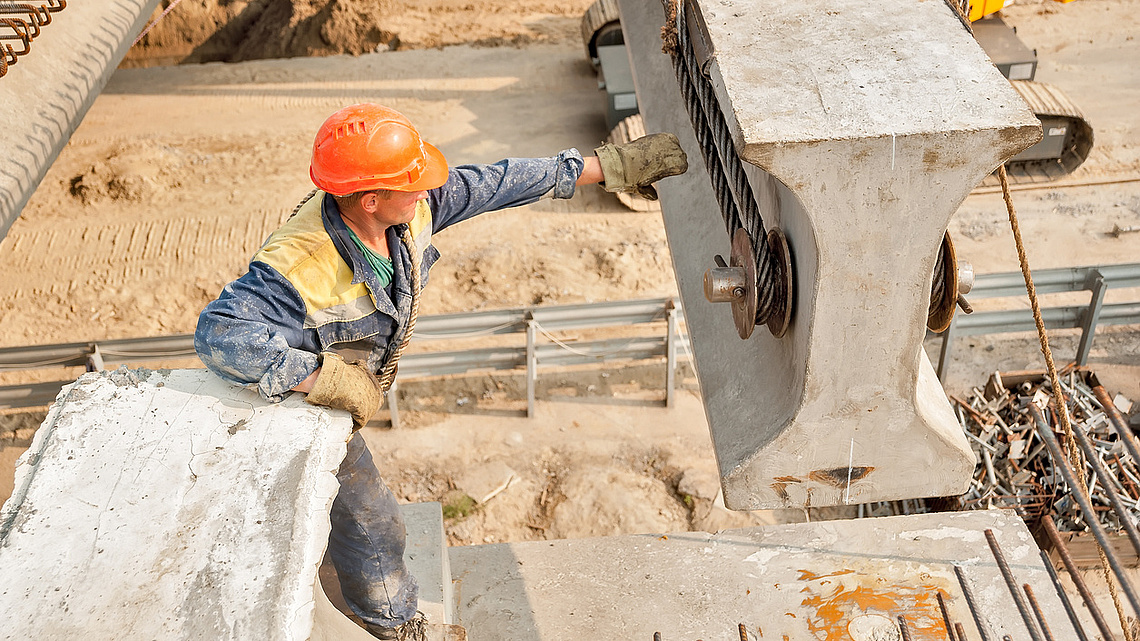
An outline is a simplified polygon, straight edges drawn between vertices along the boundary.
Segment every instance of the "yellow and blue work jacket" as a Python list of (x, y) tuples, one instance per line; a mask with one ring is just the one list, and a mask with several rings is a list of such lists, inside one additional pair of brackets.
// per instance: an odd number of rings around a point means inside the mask
[[(380, 369), (408, 326), (411, 304), (411, 257), (400, 239), (403, 225), (388, 228), (387, 238), (394, 274), (387, 287), (382, 286), (366, 258), (353, 243), (333, 197), (318, 191), (290, 220), (272, 234), (250, 262), (248, 272), (229, 284), (200, 314), (195, 335), (195, 348), (202, 362), (216, 374), (235, 383), (256, 384), (262, 396), (276, 401), (315, 371), (322, 351), (336, 351), (348, 361), (365, 361), (374, 373)], [(447, 182), (418, 203), (414, 219), (408, 224), (422, 258), (420, 288), (426, 284), (429, 271), (440, 255), (431, 242), (432, 235), (449, 226), (485, 212), (531, 203), (548, 194), (555, 198), (571, 198), (584, 163), (577, 150), (569, 149), (552, 158), (503, 160), (492, 165), (464, 165), (451, 168)]]

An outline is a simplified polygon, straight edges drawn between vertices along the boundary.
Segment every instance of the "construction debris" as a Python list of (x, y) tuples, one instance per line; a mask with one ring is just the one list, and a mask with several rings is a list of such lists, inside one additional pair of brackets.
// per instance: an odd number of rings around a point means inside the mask
[[(1043, 411), (1056, 433), (1060, 431), (1050, 383), (1038, 373), (993, 374), (983, 390), (975, 388), (968, 401), (954, 399), (959, 418), (980, 460), (970, 490), (958, 499), (961, 509), (1009, 508), (1016, 510), (1032, 528), (1047, 514), (1051, 515), (1061, 531), (1085, 531), (1086, 524), (1070, 491), (1057, 471), (1044, 442), (1034, 428), (1029, 409), (1031, 403)], [(1135, 523), (1140, 514), (1140, 471), (1129, 451), (1136, 448), (1120, 435), (1112, 417), (1099, 396), (1111, 403), (1107, 396), (1093, 391), (1099, 385), (1088, 370), (1069, 367), (1061, 372), (1061, 390), (1067, 402), (1072, 427), (1087, 436), (1095, 456), (1108, 472), (1105, 481), (1095, 474), (1094, 461), (1085, 460), (1083, 472), (1091, 500), (1104, 527), (1112, 531), (1123, 529), (1122, 517)], [(1122, 516), (1113, 510), (1105, 483), (1110, 483), (1121, 498), (1125, 512)]]
[[(978, 460), (970, 488), (963, 496), (866, 504), (859, 507), (860, 518), (939, 511), (1002, 508), (1015, 510), (1033, 530), (1048, 514), (1061, 532), (1084, 532), (1089, 529), (1070, 489), (1065, 483), (1031, 417), (1029, 406), (1036, 405), (1048, 420), (1063, 447), (1078, 447), (1061, 434), (1050, 383), (1043, 372), (994, 373), (983, 388), (974, 388), (968, 399), (951, 396), (956, 412)], [(1086, 436), (1097, 461), (1082, 459), (1084, 479), (1100, 524), (1110, 532), (1124, 532), (1126, 518), (1134, 526), (1140, 518), (1140, 472), (1137, 462), (1135, 439), (1117, 407), (1129, 407), (1132, 402), (1122, 396), (1110, 397), (1089, 369), (1070, 366), (1060, 372), (1060, 386), (1067, 403), (1072, 427)], [(1123, 514), (1114, 509), (1107, 484), (1117, 493)], [(1093, 468), (1099, 464), (1107, 472), (1102, 479)], [(1128, 564), (1137, 565), (1134, 554)]]

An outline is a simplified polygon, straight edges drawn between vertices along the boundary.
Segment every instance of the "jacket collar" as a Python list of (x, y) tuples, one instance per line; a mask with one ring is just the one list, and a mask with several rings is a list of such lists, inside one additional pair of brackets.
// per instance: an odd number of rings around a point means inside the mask
[[(325, 193), (321, 206), (322, 221), (339, 254), (352, 271), (352, 284), (364, 283), (368, 287), (378, 310), (396, 319), (400, 318), (396, 305), (386, 291), (380, 284), (373, 269), (361, 252), (351, 240), (347, 226), (332, 195)], [(410, 290), (407, 285), (410, 271), (406, 266), (408, 258), (400, 238), (403, 224), (387, 228), (387, 239), (390, 255), (393, 259), (393, 270), (392, 291), (397, 294), (397, 298), (410, 295)]]

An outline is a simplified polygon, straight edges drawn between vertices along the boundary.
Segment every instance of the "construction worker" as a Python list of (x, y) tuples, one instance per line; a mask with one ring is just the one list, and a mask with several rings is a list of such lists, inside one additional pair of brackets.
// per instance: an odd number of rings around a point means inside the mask
[(262, 396), (276, 402), (292, 391), (306, 393), (308, 403), (349, 411), (355, 428), (337, 477), (341, 487), (332, 507), (329, 552), (347, 602), (370, 633), (381, 639), (421, 638), (424, 618), (417, 615), (417, 584), (404, 565), (405, 528), (396, 500), (382, 480), (362, 437), (356, 432), (378, 411), (413, 314), (413, 302), (440, 254), (431, 243), (432, 234), (484, 212), (532, 203), (543, 197), (571, 198), (577, 185), (603, 182), (607, 191), (633, 191), (655, 198), (652, 182), (687, 170), (686, 157), (672, 134), (655, 134), (623, 145), (605, 144), (587, 159), (571, 148), (549, 158), (504, 160), (490, 165), (449, 166), (441, 152), (421, 139), (415, 127), (399, 112), (376, 104), (359, 104), (337, 111), (318, 129), (311, 158), (310, 175), (317, 188), (289, 221), (271, 235), (249, 264), (249, 271), (228, 285), (200, 314), (195, 337), (196, 351), (207, 367), (221, 377), (238, 384), (255, 385)]

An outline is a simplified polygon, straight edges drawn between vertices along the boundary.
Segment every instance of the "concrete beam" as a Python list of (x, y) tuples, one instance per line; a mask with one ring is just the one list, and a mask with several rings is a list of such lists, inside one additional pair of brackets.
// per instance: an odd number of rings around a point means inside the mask
[(56, 15), (32, 43), (30, 52), (20, 58), (0, 81), (0, 147), (6, 156), (0, 170), (0, 241), (4, 237), (114, 71), (158, 4), (160, 0), (101, 0), (97, 2), (74, 1)]
[(64, 389), (17, 468), (15, 491), (0, 513), (0, 628), (12, 639), (244, 639), (287, 640), (372, 638), (331, 606), (317, 579), (329, 532), (329, 510), (338, 486), (335, 478), (352, 426), (347, 414), (312, 407), (296, 394), (279, 404), (264, 403), (254, 391), (233, 386), (202, 370), (150, 371), (121, 369), (87, 374)]
[[(1031, 535), (1015, 512), (997, 511), (935, 514), (761, 527), (711, 534), (694, 532), (503, 544), (450, 548), (451, 560), (459, 597), (458, 616), (472, 641), (575, 641), (594, 638), (648, 640), (658, 631), (664, 640), (740, 641), (737, 624), (745, 624), (751, 639), (900, 639), (897, 617), (905, 616), (912, 639), (947, 639), (936, 595), (943, 593), (952, 622), (963, 624), (968, 639), (1030, 638), (986, 542), (984, 531), (992, 528), (1018, 584), (1031, 585), (1056, 639), (1077, 639)], [(978, 606), (977, 613), (987, 636), (980, 635), (953, 566), (961, 566)], [(1086, 611), (1081, 610), (1085, 628), (1093, 629)]]
[(668, 56), (661, 52), (660, 28), (665, 21), (659, 1), (621, 0), (622, 21), (647, 130), (677, 132), (691, 159), (689, 173), (660, 183), (665, 225), (689, 328), (727, 505), (735, 509), (834, 505), (962, 493), (968, 485), (975, 461), (922, 346), (935, 257), (951, 216), (973, 187), (997, 165), (1040, 137), (1039, 123), (944, 2), (901, 0), (776, 0), (768, 2), (696, 2), (711, 48), (706, 70), (768, 229), (781, 228), (790, 243), (795, 279), (795, 307), (790, 330), (779, 340), (761, 327), (745, 342), (738, 337), (728, 309), (704, 300), (702, 278), (716, 254), (728, 255), (730, 244)]

